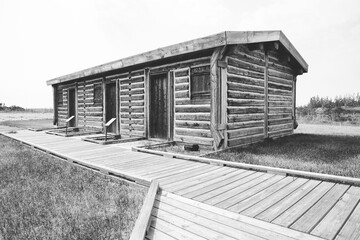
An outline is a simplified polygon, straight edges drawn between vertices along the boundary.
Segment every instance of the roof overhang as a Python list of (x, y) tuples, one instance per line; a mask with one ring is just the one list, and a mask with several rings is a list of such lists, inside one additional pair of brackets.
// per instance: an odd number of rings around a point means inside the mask
[(52, 85), (90, 76), (121, 69), (158, 60), (182, 55), (226, 45), (239, 44), (264, 43), (269, 42), (279, 41), (288, 52), (297, 62), (304, 72), (308, 72), (308, 65), (284, 34), (280, 31), (228, 31), (213, 35), (202, 38), (196, 39), (165, 47), (129, 57), (118, 60), (90, 68), (53, 79), (47, 81), (47, 85)]

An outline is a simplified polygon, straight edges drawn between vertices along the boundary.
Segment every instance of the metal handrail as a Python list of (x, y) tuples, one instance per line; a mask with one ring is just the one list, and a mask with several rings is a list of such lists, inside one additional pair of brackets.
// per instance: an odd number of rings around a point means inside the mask
[(68, 123), (74, 118), (76, 117), (74, 116), (69, 117), (65, 122), (66, 122), (66, 137), (67, 135), (68, 127)]
[(107, 127), (108, 127), (116, 121), (116, 118), (111, 118), (105, 125), (105, 143), (107, 140)]

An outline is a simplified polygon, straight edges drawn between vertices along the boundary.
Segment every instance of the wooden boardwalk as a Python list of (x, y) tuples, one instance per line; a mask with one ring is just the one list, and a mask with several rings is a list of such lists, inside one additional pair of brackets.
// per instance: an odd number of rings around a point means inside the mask
[(145, 184), (154, 179), (158, 181), (162, 190), (157, 196), (153, 210), (150, 230), (146, 239), (360, 239), (360, 188), (349, 185), (272, 174), (261, 172), (218, 166), (183, 160), (166, 158), (132, 151), (119, 145), (106, 146), (85, 142), (75, 138), (67, 138), (24, 130), (13, 134), (3, 134), (31, 146), (76, 163), (107, 173), (121, 176), (135, 181), (141, 184)]

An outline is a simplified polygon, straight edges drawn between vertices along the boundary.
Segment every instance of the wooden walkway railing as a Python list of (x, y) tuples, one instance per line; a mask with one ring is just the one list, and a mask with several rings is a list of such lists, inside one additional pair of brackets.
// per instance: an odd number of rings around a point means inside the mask
[(152, 180), (151, 184), (139, 215), (136, 221), (130, 237), (130, 240), (135, 240), (144, 239), (150, 226), (150, 220), (151, 214), (155, 201), (156, 196), (159, 188), (159, 184), (156, 180)]
[[(173, 239), (177, 236), (199, 236), (191, 239), (214, 239), (215, 235), (207, 235), (202, 233), (215, 230), (222, 239), (235, 239), (228, 235), (228, 230), (235, 227), (234, 231), (247, 232), (255, 239), (259, 237), (266, 239), (265, 235), (259, 236), (256, 232), (264, 228), (273, 232), (267, 240), (279, 233), (273, 229), (279, 229), (290, 234), (278, 239), (360, 239), (360, 188), (354, 184), (342, 184), (333, 181), (342, 180), (334, 178), (332, 182), (312, 179), (275, 174), (264, 167), (259, 167), (261, 171), (249, 170), (235, 165), (231, 167), (221, 165), (232, 165), (232, 163), (218, 161), (211, 164), (205, 158), (205, 163), (190, 161), (174, 158), (169, 158), (138, 152), (134, 152), (119, 145), (106, 146), (85, 142), (75, 138), (68, 138), (36, 132), (26, 130), (4, 135), (17, 140), (29, 146), (59, 157), (72, 163), (87, 167), (107, 174), (119, 176), (131, 181), (148, 186), (152, 180), (157, 180), (158, 184), (153, 185), (144, 204), (144, 208), (134, 230), (134, 239), (142, 237), (148, 228), (147, 239)], [(253, 225), (254, 232), (250, 232), (240, 229), (236, 229), (234, 220), (240, 221), (239, 226), (248, 224)], [(149, 208), (153, 204), (149, 229)], [(161, 187), (161, 193), (156, 195), (156, 189)], [(208, 216), (213, 216), (220, 220), (208, 219)], [(227, 222), (232, 225), (223, 226)]]

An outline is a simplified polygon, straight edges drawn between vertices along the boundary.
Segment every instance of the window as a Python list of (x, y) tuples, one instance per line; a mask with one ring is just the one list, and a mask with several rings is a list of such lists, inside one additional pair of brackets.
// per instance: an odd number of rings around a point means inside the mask
[(101, 105), (102, 103), (102, 88), (101, 84), (95, 84), (94, 87), (94, 104), (97, 105)]
[(58, 106), (63, 106), (63, 92), (64, 91), (60, 90), (58, 92), (58, 97), (57, 102), (58, 100)]
[(210, 99), (210, 66), (201, 66), (203, 67), (199, 67), (193, 68), (191, 70), (190, 91), (190, 95), (191, 99), (197, 100), (198, 99)]

